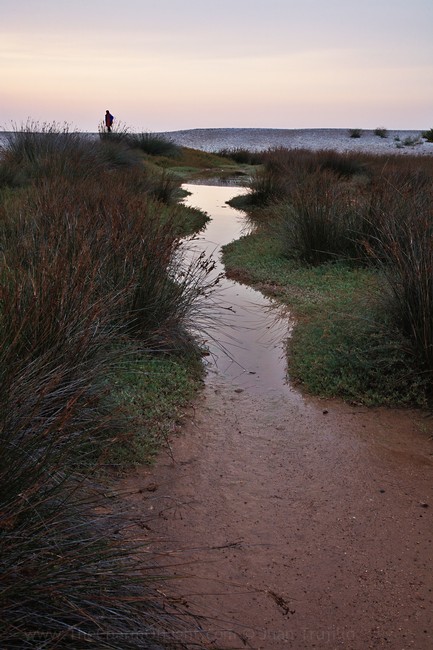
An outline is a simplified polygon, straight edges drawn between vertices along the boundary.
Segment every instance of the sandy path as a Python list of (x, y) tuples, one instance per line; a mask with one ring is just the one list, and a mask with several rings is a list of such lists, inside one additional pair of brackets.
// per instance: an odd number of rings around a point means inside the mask
[(131, 493), (129, 504), (137, 522), (148, 522), (150, 547), (167, 554), (164, 558), (180, 578), (176, 587), (194, 610), (208, 617), (206, 625), (215, 648), (250, 647), (266, 650), (317, 648), (343, 648), (350, 650), (377, 648), (430, 650), (433, 646), (433, 526), (433, 442), (429, 439), (430, 421), (413, 412), (358, 408), (336, 402), (307, 399), (281, 382), (278, 389), (252, 375), (250, 384), (222, 370), (209, 373), (204, 392), (180, 435), (172, 443), (173, 456), (163, 453), (154, 469), (138, 469), (118, 487)]

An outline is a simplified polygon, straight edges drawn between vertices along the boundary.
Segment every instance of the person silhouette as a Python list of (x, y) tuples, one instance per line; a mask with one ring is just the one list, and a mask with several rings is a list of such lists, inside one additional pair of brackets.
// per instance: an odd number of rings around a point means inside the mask
[(107, 108), (105, 115), (105, 125), (108, 132), (111, 132), (111, 128), (113, 123), (114, 118), (111, 114)]

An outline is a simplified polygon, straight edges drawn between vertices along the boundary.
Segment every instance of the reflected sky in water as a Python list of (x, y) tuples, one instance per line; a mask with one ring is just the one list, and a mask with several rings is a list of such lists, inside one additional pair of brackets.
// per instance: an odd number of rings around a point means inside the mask
[[(206, 321), (204, 338), (210, 353), (208, 367), (209, 379), (221, 375), (232, 380), (239, 388), (265, 393), (287, 391), (284, 343), (289, 333), (288, 313), (258, 292), (247, 286), (223, 277), (211, 301), (208, 312), (212, 316)], [(246, 234), (247, 229), (243, 213), (228, 206), (226, 201), (248, 190), (238, 187), (214, 186), (186, 184), (184, 188), (191, 193), (184, 201), (187, 205), (199, 208), (207, 213), (211, 218), (205, 230), (187, 245), (197, 254), (204, 251), (213, 257), (216, 263), (216, 273), (222, 273), (224, 269), (220, 257), (222, 246)]]

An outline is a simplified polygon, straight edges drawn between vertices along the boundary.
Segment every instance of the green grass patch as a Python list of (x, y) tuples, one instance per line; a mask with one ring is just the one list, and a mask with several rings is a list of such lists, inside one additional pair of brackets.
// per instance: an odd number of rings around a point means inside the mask
[(281, 301), (290, 307), (296, 318), (296, 325), (292, 336), (288, 343), (289, 377), (310, 393), (326, 397), (341, 397), (354, 403), (425, 406), (428, 387), (427, 379), (422, 376), (408, 343), (389, 322), (381, 306), (380, 293), (380, 277), (375, 270), (340, 263), (330, 263), (314, 267), (300, 266), (298, 262), (284, 258), (281, 254), (281, 243), (264, 232), (256, 232), (227, 245), (223, 248), (223, 260), (229, 276), (260, 288), (264, 293)]
[(181, 181), (186, 181), (198, 178), (216, 178), (222, 180), (230, 178), (242, 177), (249, 178), (256, 168), (251, 165), (238, 163), (225, 157), (212, 153), (189, 148), (187, 147), (181, 147), (176, 158), (172, 158), (165, 156), (156, 156), (152, 158), (152, 162), (164, 169), (168, 170)]
[(169, 439), (181, 424), (185, 409), (194, 397), (201, 386), (203, 369), (196, 359), (187, 356), (161, 354), (155, 355), (141, 354), (133, 358), (127, 358), (117, 368), (110, 380), (114, 401), (128, 423), (128, 435), (120, 437), (118, 443), (112, 446), (108, 459), (109, 464), (122, 468), (151, 462), (162, 445), (169, 444)]
[(306, 321), (302, 322), (296, 327), (288, 347), (291, 378), (302, 385), (308, 392), (325, 397), (339, 396), (355, 404), (400, 406), (426, 406), (427, 380), (420, 375), (418, 367), (409, 351), (407, 343), (401, 336), (372, 305), (366, 304), (355, 295), (345, 302), (341, 295), (334, 301), (328, 302), (329, 310), (319, 309)]
[(281, 243), (276, 239), (262, 232), (258, 232), (246, 236), (223, 247), (223, 259), (228, 276), (259, 286), (267, 294), (280, 299), (294, 309), (299, 317), (306, 316), (316, 311), (318, 305), (325, 306), (334, 300), (336, 291), (352, 295), (368, 281), (373, 281), (372, 273), (365, 270), (347, 267), (343, 264), (329, 264), (316, 267), (301, 267), (297, 261), (288, 259), (281, 254)]

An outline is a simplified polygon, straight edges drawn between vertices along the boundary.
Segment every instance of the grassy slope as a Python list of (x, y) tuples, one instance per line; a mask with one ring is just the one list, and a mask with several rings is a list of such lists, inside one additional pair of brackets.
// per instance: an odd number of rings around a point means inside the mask
[(188, 148), (181, 148), (179, 154), (175, 158), (171, 157), (157, 156), (152, 157), (152, 161), (161, 168), (169, 170), (174, 176), (184, 182), (196, 179), (214, 178), (225, 179), (232, 179), (238, 177), (247, 177), (251, 174), (254, 167), (250, 165), (240, 164), (215, 154)]

